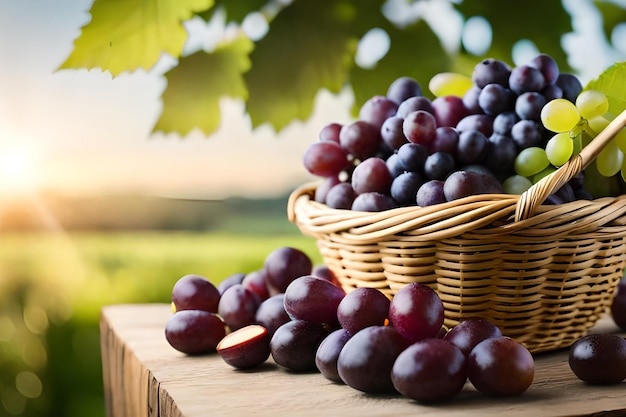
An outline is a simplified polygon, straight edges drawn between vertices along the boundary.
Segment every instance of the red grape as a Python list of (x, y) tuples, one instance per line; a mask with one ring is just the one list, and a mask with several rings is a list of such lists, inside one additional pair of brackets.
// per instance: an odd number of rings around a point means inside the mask
[(182, 276), (174, 285), (172, 291), (172, 296), (171, 300), (174, 306), (175, 311), (188, 310), (201, 310), (216, 313), (221, 295), (217, 287), (205, 277), (193, 274)]
[(531, 354), (523, 345), (508, 337), (503, 336), (494, 338), (488, 338), (477, 344), (471, 351), (468, 357), (468, 377), (470, 381), (479, 392), (494, 396), (511, 396), (520, 395), (526, 391), (533, 381), (534, 375), (534, 360)]
[(285, 291), (284, 300), (284, 304), (285, 310), (292, 319), (304, 320), (319, 323), (338, 324), (337, 319), (337, 308), (345, 294), (344, 290), (336, 285), (325, 279), (307, 275), (298, 278), (291, 282)]
[(271, 355), (275, 363), (287, 369), (294, 371), (306, 371), (317, 370), (315, 360), (317, 350), (323, 340), (328, 336), (329, 332), (328, 328), (324, 324), (308, 322), (303, 320), (294, 320), (286, 323), (278, 328), (270, 340), (270, 347)]
[(260, 300), (254, 292), (240, 284), (236, 284), (229, 288), (222, 295), (218, 307), (218, 313), (231, 330), (233, 331), (245, 326), (255, 323), (256, 312), (260, 304)]
[(360, 330), (369, 326), (383, 326), (388, 318), (389, 312), (390, 300), (386, 295), (376, 288), (360, 287), (346, 294), (337, 307), (336, 312), (339, 324), (351, 334), (355, 334)]
[(403, 351), (397, 358), (392, 369), (391, 377), (395, 388), (402, 394), (419, 402), (434, 402), (447, 400), (453, 397), (461, 391), (467, 379), (467, 367), (465, 355), (455, 346), (441, 339), (427, 339), (415, 343)]
[(165, 327), (165, 336), (167, 341), (174, 349), (187, 354), (200, 354), (215, 351), (216, 347), (220, 341), (226, 334), (226, 329), (225, 324), (219, 316), (211, 312), (200, 310), (183, 310), (175, 313), (167, 320)]
[(442, 327), (444, 319), (444, 309), (442, 301), (434, 290), (427, 286), (417, 283), (411, 283), (400, 289), (394, 296), (390, 303), (389, 318), (391, 323), (403, 337), (413, 342), (429, 338), (435, 337)]
[(626, 278), (621, 278), (616, 288), (613, 298), (611, 306), (611, 313), (612, 317), (615, 322), (622, 330), (626, 330)]
[(576, 376), (583, 381), (589, 384), (616, 384), (622, 382), (626, 377), (626, 340), (621, 336), (614, 334), (592, 334), (581, 337), (570, 348), (568, 360), (571, 369)]
[(279, 293), (284, 293), (288, 285), (295, 279), (301, 276), (308, 275), (311, 273), (313, 266), (310, 257), (302, 251), (296, 248), (285, 246), (273, 250), (265, 259), (264, 266), (266, 273), (267, 285), (271, 295)]
[(352, 335), (345, 329), (341, 328), (330, 333), (320, 344), (316, 352), (316, 359), (315, 357), (316, 366), (324, 377), (335, 382), (344, 383), (339, 376), (337, 366), (338, 357), (343, 347)]
[(466, 319), (450, 329), (442, 339), (456, 346), (467, 356), (477, 343), (488, 338), (502, 336), (500, 329), (487, 319), (477, 317)]

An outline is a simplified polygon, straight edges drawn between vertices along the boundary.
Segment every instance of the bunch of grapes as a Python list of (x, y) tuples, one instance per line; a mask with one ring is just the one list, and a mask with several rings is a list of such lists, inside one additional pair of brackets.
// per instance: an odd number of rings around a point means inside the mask
[[(433, 100), (423, 95), (421, 85), (410, 77), (400, 77), (390, 84), (386, 95), (377, 95), (365, 102), (356, 121), (347, 124), (331, 123), (321, 129), (318, 141), (309, 145), (303, 156), (303, 165), (311, 173), (324, 179), (316, 191), (315, 200), (332, 208), (368, 211), (381, 211), (400, 206), (426, 206), (454, 200), (471, 195), (504, 193), (519, 194), (566, 162), (584, 146), (585, 137), (590, 139), (608, 124), (608, 102), (602, 93), (595, 91), (582, 91), (582, 85), (574, 74), (560, 72), (554, 59), (545, 54), (540, 54), (526, 64), (512, 68), (500, 59), (486, 59), (476, 65), (470, 78), (448, 72), (435, 75), (428, 86), (436, 94)], [(610, 176), (620, 172), (626, 147), (626, 131), (598, 156), (597, 166), (602, 175)], [(592, 199), (582, 173), (547, 198), (546, 204), (558, 204), (580, 199)]]

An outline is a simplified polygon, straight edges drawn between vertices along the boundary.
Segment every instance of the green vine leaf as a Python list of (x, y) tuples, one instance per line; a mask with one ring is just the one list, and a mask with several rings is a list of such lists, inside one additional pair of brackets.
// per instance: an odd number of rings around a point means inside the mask
[(491, 47), (487, 55), (511, 63), (511, 49), (516, 42), (523, 39), (530, 39), (541, 52), (549, 54), (560, 63), (567, 63), (566, 52), (560, 47), (562, 34), (572, 31), (571, 18), (564, 9), (560, 1), (530, 0), (523, 1), (475, 0), (465, 0), (455, 7), (463, 14), (466, 19), (473, 16), (482, 16), (488, 20), (492, 28), (493, 34)]
[(337, 94), (346, 82), (347, 71), (352, 62), (356, 44), (355, 36), (350, 32), (350, 22), (356, 12), (354, 4), (346, 1), (338, 1), (322, 5), (316, 0), (299, 0), (292, 3), (278, 14), (273, 21), (267, 35), (259, 41), (251, 55), (252, 68), (245, 76), (249, 91), (247, 109), (254, 128), (269, 122), (278, 132), (294, 120), (307, 120), (311, 115), (315, 98), (321, 87)]
[(163, 52), (175, 57), (179, 57), (187, 37), (187, 33), (182, 22), (191, 18), (195, 13), (212, 7), (214, 0), (129, 0), (121, 1), (95, 0), (90, 11), (92, 20), (82, 28), (81, 34), (74, 42), (74, 50), (58, 69), (97, 68), (110, 71), (113, 77), (127, 71), (133, 71), (140, 68), (148, 70), (156, 64)]
[(449, 68), (451, 64), (450, 59), (438, 38), (422, 19), (414, 24), (403, 29), (399, 29), (388, 22), (382, 27), (390, 37), (390, 48), (387, 54), (371, 69), (364, 69), (356, 66), (351, 70), (350, 79), (354, 91), (355, 103), (351, 113), (356, 116), (364, 102), (375, 95), (385, 95), (390, 83), (400, 76), (410, 76), (419, 82), (425, 95), (429, 95), (428, 84), (432, 76)]
[(620, 62), (613, 65), (601, 73), (596, 79), (592, 80), (585, 86), (585, 90), (597, 90), (603, 92), (607, 97), (609, 101), (609, 112), (615, 116), (617, 115), (626, 109), (626, 62)]
[(200, 51), (181, 59), (178, 65), (166, 74), (168, 85), (162, 97), (163, 101), (163, 110), (153, 130), (168, 133), (176, 132), (184, 136), (196, 128), (200, 129), (204, 134), (209, 135), (219, 128), (221, 117), (219, 99), (225, 96), (247, 99), (247, 90), (241, 74), (250, 69), (249, 53), (253, 48), (253, 43), (243, 35), (230, 42), (220, 45), (211, 53)]

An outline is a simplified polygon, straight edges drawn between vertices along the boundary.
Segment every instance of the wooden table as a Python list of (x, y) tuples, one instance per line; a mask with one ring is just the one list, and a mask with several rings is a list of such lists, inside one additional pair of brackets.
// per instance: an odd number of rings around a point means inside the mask
[[(171, 416), (274, 416), (322, 416), (326, 417), (411, 416), (463, 417), (478, 416), (609, 416), (626, 415), (626, 382), (611, 386), (595, 387), (584, 384), (575, 377), (567, 364), (567, 350), (536, 355), (536, 370), (534, 382), (526, 393), (520, 397), (505, 399), (489, 398), (475, 391), (469, 383), (459, 395), (445, 404), (425, 406), (401, 396), (369, 396), (347, 386), (332, 383), (318, 373), (297, 374), (285, 371), (270, 360), (257, 371), (238, 371), (228, 365), (216, 354), (194, 357), (186, 356), (170, 347), (164, 337), (164, 324), (172, 312), (167, 304), (108, 305), (102, 310), (100, 327), (107, 415), (116, 417)], [(617, 328), (610, 319), (602, 319), (592, 331), (599, 332), (616, 332)]]

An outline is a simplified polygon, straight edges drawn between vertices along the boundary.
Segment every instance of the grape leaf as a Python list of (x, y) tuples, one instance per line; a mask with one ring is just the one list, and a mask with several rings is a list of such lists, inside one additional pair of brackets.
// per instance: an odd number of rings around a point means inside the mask
[(226, 17), (227, 21), (232, 22), (241, 23), (248, 14), (254, 11), (259, 11), (264, 5), (268, 3), (268, 0), (248, 0), (244, 1), (238, 0), (215, 0), (215, 6), (212, 8), (197, 14), (207, 22), (211, 20), (214, 13), (222, 8), (226, 11)]
[(492, 46), (486, 55), (512, 63), (511, 54), (512, 46), (519, 40), (528, 39), (535, 43), (540, 52), (549, 54), (558, 62), (561, 69), (568, 69), (565, 51), (560, 47), (562, 34), (572, 31), (571, 18), (564, 9), (560, 1), (531, 0), (519, 1), (484, 0), (465, 0), (455, 7), (467, 18), (474, 16), (483, 16), (488, 20), (492, 28)]
[(352, 112), (356, 117), (359, 109), (366, 100), (375, 95), (385, 95), (390, 83), (400, 76), (410, 76), (420, 83), (424, 95), (428, 95), (428, 83), (431, 77), (437, 73), (445, 70), (450, 67), (450, 60), (439, 39), (424, 21), (420, 20), (416, 23), (403, 29), (399, 29), (388, 22), (382, 27), (390, 37), (391, 43), (388, 53), (371, 69), (363, 69), (355, 65), (351, 71), (350, 80), (354, 90), (355, 102)]
[(225, 96), (247, 98), (247, 90), (241, 75), (250, 68), (250, 62), (248, 56), (253, 47), (252, 42), (243, 35), (228, 43), (220, 45), (211, 53), (200, 51), (180, 59), (179, 65), (170, 70), (166, 75), (168, 84), (163, 96), (163, 110), (153, 130), (167, 133), (176, 132), (184, 136), (197, 127), (205, 134), (211, 134), (218, 128), (221, 120), (221, 114), (219, 104), (220, 98)]
[(95, 0), (90, 11), (92, 20), (82, 28), (81, 34), (74, 42), (74, 48), (70, 55), (58, 69), (83, 68), (99, 68), (110, 71), (114, 76), (126, 71), (133, 71), (140, 68), (147, 70), (156, 64), (163, 52), (178, 58), (188, 36), (181, 22), (191, 18), (193, 13), (210, 8), (213, 4), (213, 0)]
[(603, 28), (605, 36), (610, 39), (613, 30), (617, 24), (622, 23), (626, 20), (626, 6), (606, 1), (597, 1), (597, 0), (593, 2), (602, 15), (603, 23)]
[(596, 79), (592, 80), (585, 86), (584, 90), (597, 90), (603, 92), (607, 97), (609, 101), (609, 112), (616, 116), (626, 109), (626, 62), (620, 62), (613, 65), (601, 73)]
[(276, 130), (280, 130), (295, 119), (306, 120), (312, 113), (314, 100), (321, 87), (336, 93), (343, 87), (356, 45), (356, 40), (350, 29), (350, 20), (355, 14), (354, 5), (346, 1), (334, 1), (322, 5), (316, 0), (299, 0), (292, 3), (280, 12), (273, 20), (268, 34), (258, 42), (250, 57), (253, 63), (251, 70), (244, 75), (249, 91), (247, 109), (254, 127), (269, 122)]

